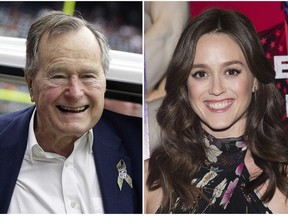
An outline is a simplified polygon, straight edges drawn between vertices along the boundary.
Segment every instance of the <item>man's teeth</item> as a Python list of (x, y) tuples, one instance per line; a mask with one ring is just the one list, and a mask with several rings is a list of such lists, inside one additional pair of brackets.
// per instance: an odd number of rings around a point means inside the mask
[(227, 102), (213, 103), (207, 103), (207, 106), (213, 109), (222, 109), (227, 107), (228, 106), (233, 102), (231, 101), (225, 101)]
[(80, 112), (84, 111), (87, 107), (88, 106), (74, 107), (69, 107), (59, 106), (59, 107), (61, 111), (70, 112)]

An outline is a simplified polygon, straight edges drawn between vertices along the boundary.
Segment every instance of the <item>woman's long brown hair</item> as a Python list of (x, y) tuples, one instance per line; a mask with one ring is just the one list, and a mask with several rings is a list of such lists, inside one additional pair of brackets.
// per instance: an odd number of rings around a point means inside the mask
[(161, 129), (162, 145), (152, 153), (149, 162), (149, 174), (146, 184), (151, 191), (161, 187), (164, 195), (160, 209), (167, 213), (175, 202), (176, 197), (180, 196), (182, 201), (188, 206), (197, 201), (198, 189), (190, 183), (194, 176), (206, 159), (205, 148), (203, 141), (203, 131), (200, 125), (200, 120), (191, 107), (189, 100), (187, 86), (187, 80), (192, 68), (197, 42), (204, 34), (217, 32), (227, 34), (239, 45), (243, 52), (251, 72), (258, 81), (258, 89), (253, 95), (248, 111), (245, 135), (247, 137), (248, 145), (256, 165), (262, 169), (263, 173), (247, 185), (247, 190), (254, 190), (269, 179), (267, 189), (261, 199), (266, 203), (273, 197), (276, 187), (288, 198), (288, 182), (287, 175), (288, 153), (287, 139), (281, 121), (281, 117), (283, 113), (283, 99), (274, 84), (275, 72), (266, 57), (257, 34), (251, 21), (239, 12), (229, 10), (209, 9), (202, 13), (189, 23), (182, 33), (167, 70), (166, 95), (157, 113), (157, 120)]

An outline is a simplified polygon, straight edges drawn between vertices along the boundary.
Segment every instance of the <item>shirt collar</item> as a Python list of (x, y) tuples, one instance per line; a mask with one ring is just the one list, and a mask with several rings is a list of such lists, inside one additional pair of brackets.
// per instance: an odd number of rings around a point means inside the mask
[[(53, 158), (62, 158), (63, 160), (63, 157), (59, 155), (51, 153), (46, 153), (38, 143), (36, 139), (35, 133), (34, 130), (34, 122), (36, 111), (36, 107), (33, 112), (30, 120), (28, 133), (27, 146), (27, 151), (26, 151), (32, 163), (35, 159), (42, 158), (48, 158), (46, 159)], [(90, 153), (93, 153), (93, 148), (92, 150), (93, 144), (93, 137), (94, 139), (93, 130), (91, 129), (88, 131), (75, 141), (74, 145), (76, 149), (78, 147), (80, 143), (86, 142), (89, 148)]]

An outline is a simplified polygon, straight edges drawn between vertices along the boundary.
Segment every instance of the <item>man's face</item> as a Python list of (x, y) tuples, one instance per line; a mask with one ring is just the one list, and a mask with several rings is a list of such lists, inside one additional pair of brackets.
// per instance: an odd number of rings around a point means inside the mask
[(50, 135), (58, 137), (78, 137), (82, 135), (96, 124), (102, 115), (104, 104), (104, 95), (106, 87), (106, 80), (101, 62), (101, 51), (98, 43), (92, 32), (85, 27), (81, 29), (60, 35), (54, 35), (49, 38), (45, 33), (41, 38), (39, 46), (39, 58), (40, 64), (39, 69), (33, 78), (26, 75), (26, 80), (30, 89), (30, 93), (37, 107), (37, 118), (35, 131), (43, 130)]

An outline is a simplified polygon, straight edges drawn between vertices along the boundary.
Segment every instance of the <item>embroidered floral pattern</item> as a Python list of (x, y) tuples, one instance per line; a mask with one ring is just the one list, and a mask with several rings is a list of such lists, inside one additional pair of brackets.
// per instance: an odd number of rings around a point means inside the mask
[(213, 179), (217, 176), (217, 173), (215, 171), (211, 170), (209, 171), (211, 172), (209, 172), (197, 183), (196, 187), (201, 188), (205, 186)]
[(228, 186), (220, 203), (220, 205), (223, 205), (224, 207), (225, 210), (227, 206), (228, 205), (233, 194), (234, 190), (236, 187), (239, 180), (239, 178), (236, 178), (234, 181), (230, 182)]
[(244, 163), (244, 159), (247, 148), (247, 144), (244, 137), (224, 139), (220, 140), (205, 132), (205, 141), (207, 162), (191, 180), (191, 183), (203, 191), (204, 195), (208, 200), (199, 197), (198, 204), (194, 203), (187, 206), (182, 203), (179, 196), (177, 200), (174, 204), (172, 211), (169, 213), (248, 213), (272, 213), (261, 201), (255, 192), (253, 193), (248, 193), (245, 189), (245, 185), (250, 179), (249, 173)]
[(241, 176), (244, 166), (244, 162), (242, 162), (242, 163), (238, 165), (235, 171), (235, 173), (237, 176)]
[(226, 177), (221, 183), (216, 186), (213, 192), (211, 204), (214, 204), (216, 202), (216, 198), (219, 198), (221, 195), (226, 186), (227, 182), (227, 181)]
[(206, 154), (208, 159), (211, 163), (213, 163), (217, 162), (217, 157), (223, 152), (221, 151), (214, 145), (212, 145), (210, 144), (208, 139), (206, 137), (205, 140), (205, 144), (207, 148)]
[(244, 151), (247, 149), (247, 145), (245, 141), (237, 141), (236, 143), (236, 147), (243, 149), (241, 150)]

